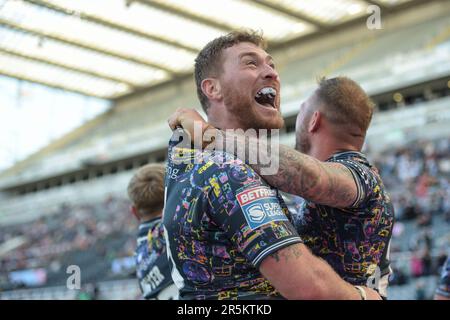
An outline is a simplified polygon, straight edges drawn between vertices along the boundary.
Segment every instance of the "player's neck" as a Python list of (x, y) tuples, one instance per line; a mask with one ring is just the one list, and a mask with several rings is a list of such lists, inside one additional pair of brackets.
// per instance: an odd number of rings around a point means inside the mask
[(246, 130), (242, 127), (242, 121), (238, 116), (227, 111), (227, 108), (223, 105), (215, 105), (210, 107), (208, 111), (208, 122), (213, 126), (222, 130), (228, 130), (242, 129)]
[(353, 146), (345, 144), (338, 144), (334, 145), (330, 144), (312, 144), (311, 148), (307, 155), (309, 155), (321, 161), (325, 161), (327, 160), (335, 154), (342, 152), (349, 151), (359, 151)]
[(151, 216), (146, 216), (141, 218), (140, 223), (146, 223), (156, 219), (157, 218), (162, 217), (159, 215), (153, 215)]

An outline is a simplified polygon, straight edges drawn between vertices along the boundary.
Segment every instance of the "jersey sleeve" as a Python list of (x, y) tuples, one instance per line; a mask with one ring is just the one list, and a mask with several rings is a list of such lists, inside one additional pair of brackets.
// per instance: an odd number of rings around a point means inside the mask
[(268, 255), (285, 247), (302, 241), (290, 221), (288, 211), (277, 191), (271, 188), (248, 166), (238, 160), (234, 160), (234, 162), (220, 165), (207, 176), (205, 181), (208, 191), (207, 195), (211, 210), (210, 214), (212, 221), (225, 231), (229, 239), (254, 267), (259, 268), (260, 264)]
[(357, 209), (365, 206), (367, 202), (373, 195), (381, 190), (377, 180), (374, 173), (365, 165), (354, 160), (346, 159), (342, 159), (340, 160), (336, 160), (336, 162), (344, 165), (351, 173), (354, 179), (355, 183), (357, 187), (357, 196), (353, 204), (349, 208)]

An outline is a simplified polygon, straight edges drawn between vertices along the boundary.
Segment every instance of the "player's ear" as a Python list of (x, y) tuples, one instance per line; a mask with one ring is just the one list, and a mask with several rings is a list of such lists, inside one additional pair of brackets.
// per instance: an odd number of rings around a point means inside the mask
[(218, 79), (214, 78), (207, 78), (203, 80), (202, 79), (201, 86), (202, 92), (207, 96), (209, 100), (220, 100), (222, 97), (222, 93), (220, 83)]
[(322, 115), (319, 110), (318, 112), (317, 110), (312, 114), (311, 118), (309, 122), (308, 129), (309, 132), (316, 132), (319, 128), (321, 124), (322, 120)]
[(139, 221), (140, 219), (137, 208), (136, 207), (132, 205), (129, 209), (131, 214)]

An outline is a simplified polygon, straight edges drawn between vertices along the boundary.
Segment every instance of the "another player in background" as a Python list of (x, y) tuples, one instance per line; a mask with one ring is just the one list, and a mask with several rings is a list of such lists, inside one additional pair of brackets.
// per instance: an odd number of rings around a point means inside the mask
[(166, 246), (164, 236), (164, 231), (161, 218), (164, 205), (164, 181), (165, 167), (161, 164), (148, 164), (139, 169), (130, 181), (127, 189), (129, 197), (132, 202), (131, 211), (140, 223), (135, 256), (137, 275), (144, 299), (153, 299), (164, 300), (177, 299), (178, 295), (178, 291), (174, 285), (171, 277), (167, 257)]
[(443, 267), (442, 266), (441, 278), (435, 293), (434, 299), (437, 300), (450, 300), (450, 257), (448, 257)]

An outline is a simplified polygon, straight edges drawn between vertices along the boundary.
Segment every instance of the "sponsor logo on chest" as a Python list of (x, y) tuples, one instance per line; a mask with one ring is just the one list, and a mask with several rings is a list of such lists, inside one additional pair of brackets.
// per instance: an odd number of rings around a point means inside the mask
[(288, 221), (288, 220), (281, 207), (278, 199), (276, 195), (276, 191), (264, 186), (261, 186), (243, 191), (237, 194), (237, 199), (248, 224), (252, 230), (274, 221)]

